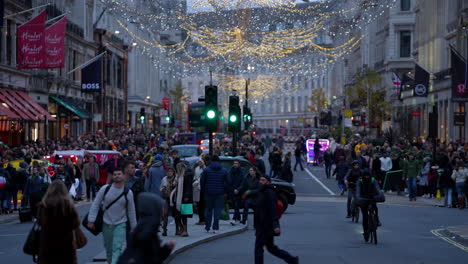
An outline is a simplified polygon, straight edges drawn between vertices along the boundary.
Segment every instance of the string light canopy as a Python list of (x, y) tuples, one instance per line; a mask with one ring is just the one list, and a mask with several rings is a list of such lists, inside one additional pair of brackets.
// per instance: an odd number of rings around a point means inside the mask
[[(394, 4), (395, 0), (310, 0), (309, 4), (303, 1), (285, 0), (171, 0), (152, 1), (134, 0), (130, 2), (122, 0), (100, 0), (108, 6), (109, 11), (117, 14), (118, 24), (129, 37), (135, 48), (155, 59), (155, 63), (160, 64), (164, 61), (164, 72), (179, 76), (192, 76), (206, 73), (210, 67), (223, 76), (238, 76), (247, 72), (246, 64), (257, 65), (255, 72), (248, 71), (252, 75), (271, 77), (256, 78), (257, 82), (252, 81), (251, 86), (265, 87), (260, 89), (263, 95), (267, 89), (273, 90), (290, 84), (287, 78), (270, 76), (301, 76), (308, 79), (323, 75), (330, 66), (356, 47), (363, 38), (359, 30), (374, 21)], [(228, 87), (239, 86), (238, 78), (220, 78)], [(171, 32), (176, 32), (180, 39), (167, 39)]]

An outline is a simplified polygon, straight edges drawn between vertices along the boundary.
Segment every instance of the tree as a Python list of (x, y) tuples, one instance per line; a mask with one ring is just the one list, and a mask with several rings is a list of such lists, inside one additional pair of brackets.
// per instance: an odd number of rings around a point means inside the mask
[(328, 104), (328, 101), (324, 92), (323, 88), (312, 89), (312, 95), (310, 99), (311, 105), (308, 105), (308, 108), (314, 115), (319, 116), (322, 110), (326, 109)]
[(376, 72), (368, 68), (364, 68), (362, 71), (358, 71), (354, 77), (355, 82), (354, 82), (353, 86), (345, 90), (345, 94), (350, 102), (351, 107), (365, 109), (366, 114), (368, 115), (369, 127), (371, 123), (381, 123), (389, 110), (390, 112), (390, 102), (386, 101), (386, 96), (387, 96), (385, 87), (382, 87), (382, 77)]
[(183, 121), (184, 112), (186, 108), (186, 105), (189, 99), (187, 92), (183, 86), (181, 81), (178, 81), (176, 85), (175, 89), (170, 90), (171, 108), (171, 115), (172, 113), (174, 119), (179, 121)]

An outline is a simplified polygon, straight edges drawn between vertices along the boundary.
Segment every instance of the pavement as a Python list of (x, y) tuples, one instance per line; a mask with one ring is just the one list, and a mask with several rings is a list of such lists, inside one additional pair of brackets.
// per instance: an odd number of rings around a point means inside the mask
[[(172, 223), (168, 227), (168, 236), (164, 237), (160, 236), (163, 242), (161, 243), (165, 243), (171, 241), (175, 241), (176, 245), (172, 253), (165, 263), (169, 263), (175, 256), (189, 249), (199, 245), (205, 243), (218, 239), (237, 234), (241, 233), (247, 230), (248, 226), (246, 225), (238, 225), (232, 226), (229, 221), (220, 221), (220, 230), (215, 234), (205, 232), (204, 226), (196, 225), (195, 224), (198, 220), (198, 216), (195, 215), (194, 217), (188, 219), (188, 230), (189, 236), (185, 237), (175, 236), (175, 225), (172, 220)], [(93, 262), (89, 263), (102, 263), (106, 262), (106, 253), (104, 250), (93, 258)]]

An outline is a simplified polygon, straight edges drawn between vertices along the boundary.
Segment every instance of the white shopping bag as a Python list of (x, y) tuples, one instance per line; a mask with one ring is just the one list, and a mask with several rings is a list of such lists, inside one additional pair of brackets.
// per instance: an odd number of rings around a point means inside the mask
[(79, 184), (79, 180), (77, 179), (75, 179), (75, 181), (70, 188), (69, 192), (72, 197), (75, 198), (77, 194), (76, 190)]

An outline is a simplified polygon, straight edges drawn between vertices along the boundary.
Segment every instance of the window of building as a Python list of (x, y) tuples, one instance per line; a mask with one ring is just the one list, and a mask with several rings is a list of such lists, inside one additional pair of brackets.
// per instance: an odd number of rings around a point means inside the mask
[(12, 34), (12, 26), (13, 24), (11, 20), (7, 20), (7, 24), (6, 31), (7, 29), (6, 36), (6, 61), (8, 65), (11, 65), (12, 61), (13, 47), (14, 49)]
[(409, 57), (410, 57), (411, 53), (411, 32), (409, 31), (400, 31), (400, 46), (399, 44), (400, 50), (400, 57), (404, 58)]
[(401, 11), (409, 11), (411, 7), (411, 0), (401, 0), (401, 4), (400, 2), (401, 7)]

